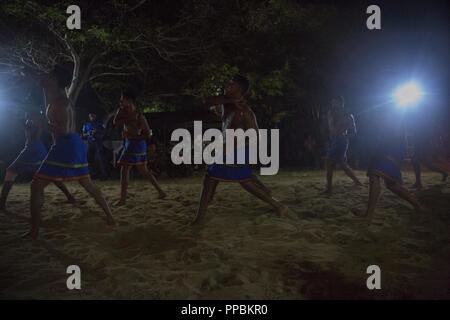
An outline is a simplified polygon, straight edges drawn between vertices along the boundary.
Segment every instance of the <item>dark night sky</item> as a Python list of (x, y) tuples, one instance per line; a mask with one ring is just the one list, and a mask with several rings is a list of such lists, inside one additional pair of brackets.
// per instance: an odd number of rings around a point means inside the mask
[[(332, 86), (336, 94), (341, 94), (346, 97), (347, 105), (356, 115), (360, 123), (361, 138), (373, 138), (372, 130), (379, 117), (393, 108), (387, 104), (395, 87), (411, 79), (418, 81), (424, 88), (426, 95), (421, 106), (416, 115), (421, 118), (429, 118), (431, 126), (433, 120), (447, 127), (450, 122), (450, 111), (448, 99), (449, 70), (448, 66), (449, 56), (449, 1), (400, 1), (392, 0), (390, 1), (362, 1), (358, 4), (346, 4), (345, 14), (349, 16), (353, 32), (346, 37), (345, 43), (332, 54), (331, 61)], [(381, 9), (382, 30), (371, 31), (365, 28), (366, 17), (365, 10), (369, 4), (378, 4)]]
[[(448, 13), (449, 6), (447, 1), (393, 1), (385, 1), (365, 2), (371, 4), (375, 3), (380, 6), (382, 18), (382, 30), (370, 31), (365, 28), (365, 20), (368, 15), (364, 13), (367, 5), (363, 4), (352, 7), (351, 12), (355, 12), (355, 18), (352, 22), (355, 32), (349, 36), (347, 41), (333, 57), (336, 65), (335, 75), (342, 77), (342, 81), (336, 80), (335, 85), (352, 95), (363, 97), (367, 99), (380, 98), (394, 86), (411, 77), (419, 79), (430, 93), (442, 95), (446, 91), (448, 81), (449, 33)], [(360, 18), (356, 18), (356, 12), (361, 12)]]

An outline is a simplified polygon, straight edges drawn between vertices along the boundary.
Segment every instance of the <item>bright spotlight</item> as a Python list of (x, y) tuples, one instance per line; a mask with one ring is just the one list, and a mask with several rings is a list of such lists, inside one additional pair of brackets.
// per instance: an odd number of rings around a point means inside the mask
[(394, 97), (397, 104), (398, 105), (402, 107), (410, 106), (419, 102), (423, 96), (423, 92), (419, 85), (414, 82), (409, 82), (397, 88), (394, 93)]

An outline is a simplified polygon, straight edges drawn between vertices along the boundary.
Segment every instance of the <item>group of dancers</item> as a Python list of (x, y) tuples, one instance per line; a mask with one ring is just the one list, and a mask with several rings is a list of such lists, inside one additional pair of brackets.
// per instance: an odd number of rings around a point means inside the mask
[[(96, 202), (103, 211), (108, 225), (115, 225), (111, 209), (102, 192), (92, 181), (89, 174), (86, 146), (75, 128), (75, 113), (65, 91), (64, 84), (55, 71), (39, 79), (44, 91), (48, 124), (54, 143), (48, 151), (40, 139), (43, 126), (37, 114), (28, 113), (25, 126), (26, 145), (14, 162), (7, 168), (0, 199), (0, 210), (6, 210), (7, 198), (17, 176), (25, 172), (34, 174), (31, 184), (30, 209), (31, 218), (29, 231), (24, 236), (36, 239), (39, 235), (41, 212), (44, 201), (44, 189), (53, 182), (65, 195), (68, 202), (72, 203), (76, 201), (63, 183), (67, 181), (77, 181)], [(121, 167), (120, 180), (121, 180), (120, 199), (114, 204), (120, 206), (126, 203), (130, 169), (135, 166), (141, 174), (156, 190), (161, 200), (167, 196), (147, 167), (147, 147), (146, 142), (150, 135), (149, 125), (145, 117), (135, 104), (136, 96), (132, 89), (126, 89), (121, 93), (120, 104), (113, 121), (114, 125), (123, 127), (124, 148), (118, 162)], [(369, 178), (369, 197), (367, 209), (364, 216), (368, 224), (372, 221), (380, 191), (380, 180), (384, 180), (386, 187), (401, 198), (409, 202), (416, 211), (425, 211), (424, 207), (402, 184), (400, 164), (406, 155), (403, 127), (385, 120), (382, 139), (371, 161), (367, 174)], [(288, 216), (289, 208), (273, 197), (271, 191), (253, 173), (250, 164), (220, 164), (216, 163), (208, 166), (204, 179), (198, 209), (192, 224), (202, 222), (220, 181), (238, 182), (248, 192), (270, 205), (280, 217)], [(328, 117), (330, 137), (326, 160), (326, 189), (324, 194), (328, 195), (333, 192), (332, 178), (334, 169), (338, 164), (357, 186), (363, 186), (347, 163), (346, 156), (350, 137), (356, 134), (354, 117), (345, 110), (343, 97), (336, 97), (332, 101)], [(258, 129), (258, 124), (254, 113), (247, 103), (246, 98), (250, 84), (248, 79), (241, 75), (235, 75), (227, 84), (223, 95), (204, 98), (203, 104), (206, 108), (213, 109), (222, 117), (222, 129)], [(450, 166), (444, 160), (437, 170), (446, 178)]]

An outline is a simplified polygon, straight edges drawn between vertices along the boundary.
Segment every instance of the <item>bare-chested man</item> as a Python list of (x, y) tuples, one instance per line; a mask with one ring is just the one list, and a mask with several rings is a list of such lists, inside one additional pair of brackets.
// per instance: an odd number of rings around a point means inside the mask
[(333, 172), (336, 165), (339, 165), (344, 171), (353, 181), (356, 185), (361, 186), (361, 183), (347, 163), (347, 157), (346, 155), (350, 138), (356, 134), (356, 128), (354, 119), (352, 114), (347, 113), (344, 108), (344, 98), (340, 96), (332, 99), (331, 105), (331, 109), (328, 113), (328, 123), (330, 135), (329, 147), (327, 151), (326, 161), (327, 179), (327, 184), (325, 194), (332, 194), (332, 186)]
[[(24, 149), (20, 153), (11, 165), (7, 168), (0, 199), (0, 210), (6, 211), (6, 202), (10, 191), (18, 175), (27, 173), (30, 174), (34, 174), (38, 169), (47, 155), (48, 151), (47, 149), (40, 139), (42, 128), (42, 124), (40, 116), (38, 113), (29, 112), (26, 116), (25, 128), (25, 136), (26, 140)], [(61, 181), (54, 181), (54, 184), (64, 193), (67, 198), (67, 202), (74, 204), (75, 200), (66, 187)]]
[(446, 182), (450, 168), (450, 163), (443, 158), (442, 138), (439, 130), (432, 126), (437, 126), (437, 124), (425, 119), (417, 121), (412, 129), (412, 142), (413, 148), (412, 165), (415, 176), (415, 183), (412, 187), (419, 190), (423, 188), (421, 176), (421, 166), (423, 165), (433, 172), (440, 173), (442, 182)]
[[(234, 164), (221, 164), (215, 163), (208, 166), (206, 176), (205, 174), (198, 210), (195, 218), (193, 224), (201, 222), (206, 214), (207, 208), (214, 194), (219, 181), (238, 182), (247, 191), (272, 206), (281, 217), (287, 212), (288, 208), (276, 200), (270, 195), (270, 191), (253, 175), (251, 167), (247, 164), (240, 165)], [(224, 95), (205, 98), (205, 105), (210, 106), (218, 106), (223, 105), (222, 114), (222, 127), (224, 133), (226, 129), (253, 129), (258, 130), (256, 118), (253, 112), (246, 102), (245, 97), (249, 88), (249, 81), (244, 77), (240, 75), (236, 75), (227, 85)], [(246, 156), (248, 162), (248, 154)]]
[(25, 236), (36, 238), (38, 237), (41, 217), (41, 211), (44, 200), (44, 190), (51, 182), (76, 180), (95, 200), (105, 213), (108, 225), (114, 225), (115, 223), (108, 205), (101, 191), (91, 181), (88, 168), (86, 146), (77, 132), (76, 134), (74, 111), (67, 97), (64, 86), (58, 73), (54, 71), (41, 81), (44, 90), (46, 103), (46, 114), (54, 142), (47, 156), (34, 176), (31, 186), (31, 227), (29, 232)]
[(376, 205), (381, 191), (380, 180), (383, 179), (386, 186), (389, 190), (402, 199), (410, 203), (418, 213), (426, 211), (425, 207), (418, 201), (416, 197), (407, 190), (402, 184), (401, 164), (406, 155), (406, 140), (403, 126), (396, 119), (392, 118), (382, 122), (382, 133), (379, 138), (379, 142), (375, 152), (371, 160), (367, 174), (369, 178), (369, 196), (367, 209), (364, 216), (368, 226), (374, 218)]
[(135, 94), (131, 89), (123, 90), (120, 100), (120, 107), (117, 112), (113, 121), (116, 126), (123, 126), (124, 148), (118, 162), (121, 167), (121, 191), (120, 198), (116, 205), (124, 205), (126, 201), (129, 178), (129, 174), (132, 167), (136, 166), (141, 175), (153, 185), (157, 191), (160, 199), (166, 198), (166, 194), (161, 188), (153, 175), (147, 168), (147, 144), (146, 140), (150, 137), (150, 131), (148, 123), (144, 115), (135, 107)]

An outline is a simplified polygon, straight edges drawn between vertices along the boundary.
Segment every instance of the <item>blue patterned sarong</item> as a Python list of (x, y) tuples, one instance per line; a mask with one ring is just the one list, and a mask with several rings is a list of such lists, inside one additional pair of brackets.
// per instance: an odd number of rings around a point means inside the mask
[(368, 171), (368, 175), (373, 174), (389, 180), (395, 182), (402, 184), (401, 163), (405, 157), (406, 153), (406, 147), (404, 143), (400, 142), (385, 140), (378, 148), (372, 160)]
[(329, 142), (327, 153), (326, 157), (331, 160), (335, 163), (337, 164), (346, 163), (347, 161), (347, 157), (346, 152), (347, 154), (348, 146), (349, 142), (347, 137), (335, 137), (337, 138), (332, 138)]
[(147, 144), (145, 139), (124, 139), (122, 155), (119, 158), (117, 163), (120, 165), (136, 165), (145, 164), (147, 161)]
[(89, 177), (89, 173), (87, 157), (87, 147), (78, 133), (70, 133), (70, 134), (62, 135), (57, 137), (54, 145), (50, 149), (47, 156), (38, 170), (35, 175), (35, 178), (43, 179), (53, 181), (57, 181), (78, 180), (84, 178)]
[[(223, 164), (217, 163), (212, 164), (207, 166), (207, 175), (211, 178), (215, 180), (231, 182), (241, 182), (249, 180), (252, 178), (252, 169), (249, 163), (249, 148), (247, 145), (244, 149), (236, 151), (234, 157), (234, 164), (226, 164), (226, 156), (223, 156)], [(239, 162), (244, 162), (244, 164), (238, 164), (238, 159), (240, 160)]]
[(26, 145), (19, 155), (7, 169), (17, 174), (28, 173), (35, 173), (38, 169), (42, 163), (48, 152), (47, 148), (44, 145), (41, 141), (35, 141)]

